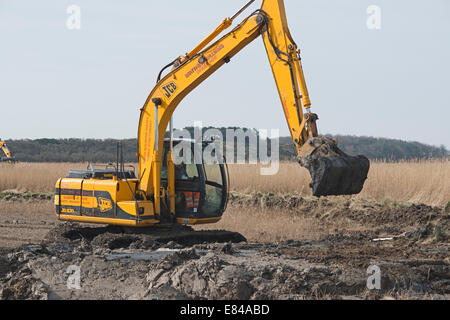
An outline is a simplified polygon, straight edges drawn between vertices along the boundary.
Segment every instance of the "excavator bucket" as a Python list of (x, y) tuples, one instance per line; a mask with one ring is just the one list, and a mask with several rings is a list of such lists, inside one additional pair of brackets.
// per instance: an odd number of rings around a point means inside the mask
[(319, 137), (310, 138), (303, 148), (301, 155), (298, 159), (300, 165), (308, 169), (312, 178), (311, 188), (314, 196), (345, 195), (357, 194), (361, 192), (368, 174), (370, 163), (366, 157), (362, 156), (349, 156), (339, 149), (336, 140), (321, 136)]

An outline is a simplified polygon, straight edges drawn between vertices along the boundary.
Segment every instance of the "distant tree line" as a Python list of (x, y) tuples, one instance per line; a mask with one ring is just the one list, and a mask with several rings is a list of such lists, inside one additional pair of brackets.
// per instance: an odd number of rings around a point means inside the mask
[[(364, 155), (370, 159), (375, 160), (396, 161), (403, 160), (426, 159), (444, 158), (450, 155), (449, 151), (442, 145), (438, 147), (416, 142), (409, 142), (401, 140), (382, 138), (335, 135), (326, 135), (337, 140), (341, 150), (350, 155)], [(288, 157), (295, 158), (295, 150), (292, 145), (290, 137), (284, 137), (280, 139), (280, 153)]]
[[(27, 162), (116, 162), (118, 140), (110, 139), (38, 139), (34, 140), (24, 139), (22, 140), (7, 140), (8, 147), (18, 161)], [(418, 159), (441, 158), (449, 156), (449, 151), (443, 146), (437, 147), (415, 142), (408, 142), (399, 140), (380, 138), (348, 136), (337, 135), (332, 137), (338, 140), (340, 148), (345, 152), (352, 155), (364, 155), (371, 159), (392, 161)], [(126, 139), (122, 140), (124, 160), (128, 162), (137, 162), (137, 139)], [(281, 137), (280, 142), (280, 160), (294, 160), (296, 156), (291, 137)], [(252, 133), (258, 135), (258, 130), (233, 127), (227, 128), (203, 128), (203, 134), (210, 129), (218, 129), (225, 139), (228, 130), (236, 130), (240, 129), (247, 133)], [(194, 139), (194, 128), (185, 128)], [(249, 139), (245, 139), (247, 145)]]
[(336, 135), (338, 136), (333, 136), (342, 146), (343, 151), (349, 154), (357, 155), (361, 154), (366, 156), (371, 159), (390, 160), (395, 161), (402, 160), (440, 158), (447, 157), (449, 156), (449, 152), (443, 144), (439, 147), (432, 146), (417, 142), (410, 142), (398, 140), (382, 138), (364, 137), (348, 136)]
[[(23, 140), (11, 140), (7, 141), (8, 146), (16, 159), (22, 162), (112, 162), (116, 161), (117, 155), (117, 146), (118, 140), (110, 139), (101, 140), (99, 139), (42, 139), (30, 140), (27, 139)], [(122, 140), (124, 161), (129, 162), (136, 162), (137, 143), (136, 139)]]

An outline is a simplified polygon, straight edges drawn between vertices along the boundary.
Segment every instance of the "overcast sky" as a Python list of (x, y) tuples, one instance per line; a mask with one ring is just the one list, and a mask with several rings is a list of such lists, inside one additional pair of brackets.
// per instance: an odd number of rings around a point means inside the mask
[[(88, 0), (0, 0), (0, 137), (7, 139), (33, 138), (136, 138), (140, 110), (154, 84), (161, 67), (194, 47), (226, 17), (232, 16), (247, 0), (208, 1)], [(291, 32), (303, 52), (303, 62), (314, 110), (320, 116), (319, 129), (322, 133), (359, 135), (394, 138), (450, 147), (450, 0), (285, 0)], [(257, 39), (185, 99), (175, 113), (175, 127), (193, 126), (194, 121), (202, 121), (205, 126), (242, 126), (260, 129), (279, 129), (282, 135), (289, 134), (262, 41)], [(69, 30), (66, 25), (69, 5), (77, 5), (81, 10), (81, 30)], [(369, 30), (367, 8), (376, 4), (381, 10), (381, 29)], [(260, 6), (260, 0), (252, 6), (252, 11)]]

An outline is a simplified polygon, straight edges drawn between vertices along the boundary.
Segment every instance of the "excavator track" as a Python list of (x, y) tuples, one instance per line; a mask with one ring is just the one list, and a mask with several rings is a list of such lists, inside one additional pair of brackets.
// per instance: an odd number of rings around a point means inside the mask
[(298, 158), (300, 165), (308, 169), (312, 179), (310, 186), (314, 196), (346, 195), (359, 194), (362, 190), (367, 177), (370, 166), (370, 161), (364, 156), (350, 156), (339, 149), (336, 140), (321, 136), (309, 139), (307, 143), (309, 148), (307, 154)]
[(172, 242), (182, 246), (190, 246), (205, 243), (225, 243), (229, 242), (234, 243), (246, 242), (247, 240), (239, 233), (222, 230), (211, 230), (197, 231), (190, 227), (175, 224), (171, 225), (154, 226), (150, 228), (129, 228), (117, 226), (101, 226), (95, 227), (87, 226), (76, 223), (64, 223), (56, 227), (49, 232), (45, 238), (44, 242), (55, 243), (64, 243), (68, 241), (86, 240), (94, 244), (111, 249), (126, 248), (133, 244), (138, 245), (143, 248), (152, 247), (156, 244), (166, 244)]

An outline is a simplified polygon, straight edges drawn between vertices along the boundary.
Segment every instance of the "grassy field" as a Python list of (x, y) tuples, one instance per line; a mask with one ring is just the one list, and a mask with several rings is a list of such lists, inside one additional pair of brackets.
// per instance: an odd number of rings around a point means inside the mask
[[(362, 193), (355, 197), (372, 200), (423, 203), (435, 206), (444, 206), (450, 199), (450, 160), (436, 160), (434, 161), (401, 162), (395, 163), (373, 162), (370, 170), (368, 179)], [(232, 191), (242, 193), (272, 193), (279, 194), (292, 193), (302, 196), (312, 196), (309, 186), (310, 178), (306, 169), (302, 168), (296, 163), (280, 163), (280, 169), (277, 175), (271, 176), (260, 176), (260, 165), (229, 165)], [(53, 192), (55, 183), (59, 177), (65, 177), (69, 169), (81, 169), (86, 168), (86, 164), (51, 163), (21, 163), (14, 165), (0, 164), (0, 192), (7, 190), (42, 192)]]

